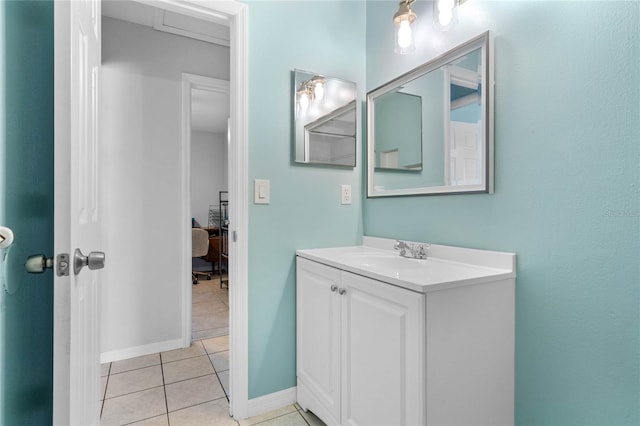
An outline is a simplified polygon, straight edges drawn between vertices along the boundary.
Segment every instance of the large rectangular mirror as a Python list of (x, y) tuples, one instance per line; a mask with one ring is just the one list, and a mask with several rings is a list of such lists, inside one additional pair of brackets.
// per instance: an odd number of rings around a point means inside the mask
[(479, 192), (493, 192), (493, 81), (491, 37), (488, 31), (368, 93), (367, 98), (367, 191), (368, 197)]
[(293, 70), (293, 97), (292, 104), (294, 128), (293, 146), (295, 162), (302, 163), (318, 164), (355, 167), (356, 161), (356, 83), (299, 70)]

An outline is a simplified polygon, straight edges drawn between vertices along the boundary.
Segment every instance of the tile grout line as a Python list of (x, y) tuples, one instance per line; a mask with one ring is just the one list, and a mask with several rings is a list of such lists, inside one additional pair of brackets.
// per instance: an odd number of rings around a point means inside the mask
[(100, 414), (100, 420), (102, 417), (106, 398), (106, 394), (109, 383), (109, 379), (111, 374), (111, 370), (113, 363), (109, 363), (109, 366), (108, 371), (106, 377), (106, 382), (104, 391), (102, 397), (103, 397), (101, 405)]
[(162, 377), (163, 389), (164, 396), (165, 402), (165, 407), (166, 411), (165, 413), (167, 421), (167, 424), (170, 426), (168, 403), (164, 373), (164, 365), (162, 357), (162, 353), (159, 354), (160, 360), (160, 364)]
[(136, 368), (131, 368), (133, 369), (118, 372), (110, 373), (110, 375), (118, 375), (128, 373), (135, 371), (153, 367), (160, 366), (160, 363), (156, 364), (154, 364), (140, 367)]
[[(229, 394), (228, 396), (227, 391), (224, 386), (220, 378), (217, 370), (211, 359), (210, 354), (208, 354), (207, 357), (209, 360), (211, 364), (217, 379), (222, 389), (226, 399), (228, 403), (230, 403), (229, 398)], [(227, 371), (229, 370), (225, 370), (223, 371)]]
[(121, 394), (107, 398), (105, 398), (105, 402), (107, 400), (111, 400), (131, 395), (138, 393), (145, 392), (150, 390), (157, 389), (164, 386), (165, 385), (156, 385), (158, 386), (153, 386), (148, 388), (137, 390)]

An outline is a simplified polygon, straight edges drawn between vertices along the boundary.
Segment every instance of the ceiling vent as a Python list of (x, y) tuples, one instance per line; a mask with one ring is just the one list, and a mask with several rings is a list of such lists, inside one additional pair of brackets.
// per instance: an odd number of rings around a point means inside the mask
[(153, 28), (156, 30), (174, 34), (199, 40), (228, 47), (230, 46), (230, 30), (228, 26), (223, 23), (218, 24), (201, 20), (193, 17), (174, 13), (169, 11), (156, 9)]

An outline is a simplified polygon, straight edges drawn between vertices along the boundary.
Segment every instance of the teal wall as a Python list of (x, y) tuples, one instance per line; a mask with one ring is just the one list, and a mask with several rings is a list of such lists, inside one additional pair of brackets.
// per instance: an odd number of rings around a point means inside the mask
[[(249, 135), (249, 309), (249, 397), (253, 398), (295, 386), (295, 269), (294, 258), (296, 249), (358, 244), (361, 240), (362, 229), (360, 157), (356, 168), (336, 168), (291, 164), (291, 71), (296, 68), (358, 82), (358, 99), (364, 99), (365, 39), (365, 3), (357, 1), (253, 1), (249, 4)], [(253, 179), (268, 179), (271, 183), (271, 203), (267, 205), (253, 205)], [(352, 184), (353, 205), (340, 205), (340, 184)]]
[(0, 83), (2, 95), (0, 151), (0, 223), (14, 230), (15, 240), (8, 252), (0, 253), (0, 348), (2, 352), (0, 370), (0, 425), (45, 425), (51, 423), (53, 386), (53, 279), (50, 270), (41, 275), (27, 275), (24, 269), (26, 255), (53, 252), (53, 1), (7, 1), (0, 5), (3, 10), (0, 37), (3, 47), (0, 58), (4, 72)]
[(470, 1), (461, 6), (458, 25), (447, 33), (434, 31), (431, 21), (431, 2), (418, 1), (414, 8), (418, 14), (416, 52), (404, 58), (393, 54), (391, 19), (398, 2), (374, 1), (367, 2), (367, 91), (489, 28), (495, 35), (495, 194), (366, 199), (364, 206), (364, 234), (428, 241), (435, 243), (514, 252), (518, 254), (516, 305), (516, 424), (522, 425), (640, 425), (640, 44), (640, 2), (595, 1), (585, 2)]

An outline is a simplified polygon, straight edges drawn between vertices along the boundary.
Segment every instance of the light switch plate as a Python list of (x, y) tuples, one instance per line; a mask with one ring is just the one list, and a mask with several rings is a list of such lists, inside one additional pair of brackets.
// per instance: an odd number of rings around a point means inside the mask
[(346, 184), (342, 184), (344, 185), (341, 185), (341, 204), (346, 205), (352, 204), (352, 200), (351, 185)]
[(270, 181), (262, 179), (255, 179), (254, 184), (254, 204), (270, 204)]

